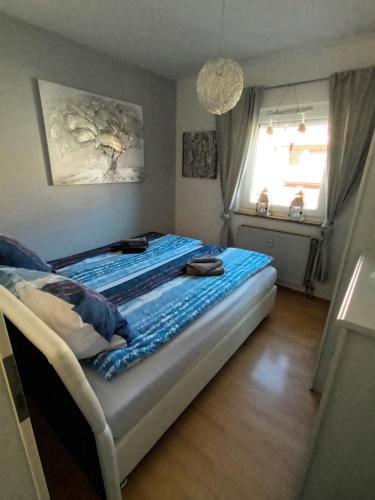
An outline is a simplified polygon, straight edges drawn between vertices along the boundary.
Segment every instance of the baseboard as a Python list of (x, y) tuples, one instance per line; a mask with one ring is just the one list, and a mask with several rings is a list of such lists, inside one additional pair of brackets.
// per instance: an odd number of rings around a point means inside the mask
[(303, 291), (297, 290), (293, 288), (288, 287), (284, 285), (278, 284), (278, 289), (284, 290), (292, 294), (298, 295), (307, 300), (311, 300), (311, 301), (323, 303), (328, 305), (332, 302), (330, 300), (319, 297), (313, 295), (309, 298), (305, 297), (305, 292)]

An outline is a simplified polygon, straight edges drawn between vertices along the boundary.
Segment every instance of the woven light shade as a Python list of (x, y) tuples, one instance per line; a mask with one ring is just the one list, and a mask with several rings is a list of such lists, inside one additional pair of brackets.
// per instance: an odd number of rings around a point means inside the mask
[(239, 64), (234, 59), (220, 58), (216, 58), (210, 60), (204, 65), (199, 73), (197, 81), (197, 92), (200, 103), (208, 112), (220, 115), (232, 109), (237, 103), (241, 96), (243, 88), (243, 73)]

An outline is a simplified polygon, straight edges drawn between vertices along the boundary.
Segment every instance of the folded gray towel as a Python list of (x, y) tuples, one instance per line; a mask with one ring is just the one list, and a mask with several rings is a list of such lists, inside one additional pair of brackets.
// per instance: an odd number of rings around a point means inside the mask
[(195, 257), (190, 260), (189, 263), (217, 263), (222, 264), (222, 259), (218, 258), (219, 257), (207, 256), (204, 256), (200, 257)]
[(222, 260), (218, 258), (206, 256), (207, 257), (200, 257), (194, 258), (188, 261), (186, 265), (186, 272), (188, 275), (201, 276), (207, 276), (220, 275), (224, 273), (224, 269), (222, 266)]
[(202, 272), (201, 270), (189, 265), (190, 266), (186, 266), (186, 274), (188, 275), (195, 276), (199, 276), (203, 277), (208, 276), (215, 276), (224, 274), (224, 268), (221, 266)]

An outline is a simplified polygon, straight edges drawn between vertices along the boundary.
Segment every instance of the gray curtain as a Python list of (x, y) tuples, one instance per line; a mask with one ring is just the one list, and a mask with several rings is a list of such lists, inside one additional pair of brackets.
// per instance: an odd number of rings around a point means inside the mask
[(258, 120), (263, 90), (262, 88), (244, 88), (241, 98), (235, 108), (224, 114), (216, 116), (217, 145), (218, 149), (218, 160), (221, 184), (224, 211), (221, 215), (223, 222), (223, 226), (221, 236), (221, 244), (225, 246), (229, 246), (233, 244), (233, 236), (231, 230), (230, 223), (240, 184), (243, 175), (246, 158), (250, 143), (255, 139), (258, 128)]
[(355, 190), (361, 180), (375, 125), (375, 67), (331, 74), (329, 85), (329, 131), (330, 137), (328, 153), (328, 192), (327, 215), (321, 231), (321, 239), (313, 270), (314, 277), (322, 283), (327, 280), (329, 265), (329, 246), (335, 219), (347, 200)]

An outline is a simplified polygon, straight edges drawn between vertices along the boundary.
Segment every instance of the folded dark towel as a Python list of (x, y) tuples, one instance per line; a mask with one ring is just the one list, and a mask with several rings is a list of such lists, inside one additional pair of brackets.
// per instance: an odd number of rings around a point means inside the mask
[(190, 275), (199, 276), (205, 276), (220, 275), (224, 273), (224, 269), (222, 266), (222, 260), (215, 257), (206, 256), (194, 258), (188, 261), (186, 265), (186, 273)]
[(148, 243), (147, 238), (143, 237), (139, 237), (141, 238), (125, 239), (122, 243), (123, 247), (127, 247), (131, 248), (136, 247), (147, 247), (148, 245)]
[(127, 239), (120, 242), (110, 248), (111, 253), (112, 252), (133, 253), (143, 253), (147, 248), (149, 244), (147, 238), (143, 237), (138, 238)]
[(123, 254), (138, 253), (142, 253), (146, 251), (147, 247), (129, 247), (123, 246), (121, 249), (121, 250)]

